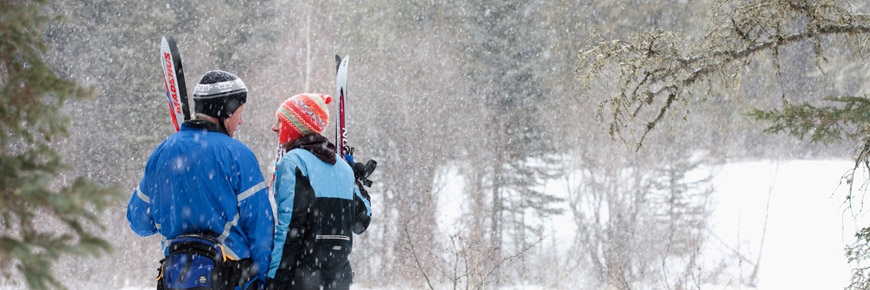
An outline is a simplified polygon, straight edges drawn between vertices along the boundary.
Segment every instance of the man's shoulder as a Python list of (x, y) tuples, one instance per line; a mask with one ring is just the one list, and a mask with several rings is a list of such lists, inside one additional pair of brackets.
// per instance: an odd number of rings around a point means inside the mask
[(233, 149), (247, 151), (251, 151), (249, 147), (240, 141), (225, 134), (220, 132), (211, 131), (202, 129), (204, 130), (188, 130), (175, 133), (169, 138), (178, 138), (198, 143), (202, 143), (205, 145), (216, 145), (220, 147), (225, 146)]
[(256, 162), (256, 157), (252, 150), (246, 145), (240, 141), (219, 132), (204, 130), (189, 130), (178, 132), (166, 139), (158, 148), (158, 150), (166, 150), (180, 154), (187, 154), (183, 152), (197, 148), (203, 150), (217, 153), (217, 156), (223, 156), (226, 158), (247, 162)]
[(223, 148), (222, 149), (227, 151), (234, 159), (247, 161), (251, 161), (256, 162), (256, 157), (252, 150), (245, 144), (240, 141), (228, 136), (221, 134), (223, 137), (218, 136), (220, 139), (220, 144)]
[(226, 146), (230, 147), (234, 150), (237, 150), (241, 152), (252, 152), (250, 148), (245, 144), (237, 139), (233, 138), (221, 133), (217, 133), (223, 136), (218, 136), (225, 144)]

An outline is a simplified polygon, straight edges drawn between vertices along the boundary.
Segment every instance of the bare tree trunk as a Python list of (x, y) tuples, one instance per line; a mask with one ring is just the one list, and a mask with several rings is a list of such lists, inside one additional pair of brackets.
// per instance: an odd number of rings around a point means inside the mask
[(306, 9), (305, 31), (306, 51), (305, 72), (304, 91), (307, 92), (309, 91), (309, 87), (311, 76), (311, 70), (312, 64), (311, 55), (311, 41), (310, 32), (311, 22), (310, 18), (311, 12), (310, 5)]
[[(504, 208), (502, 203), (504, 202), (501, 193), (502, 188), (501, 179), (502, 170), (501, 169), (501, 162), (495, 161), (492, 166), (493, 170), (491, 178), (492, 178), (492, 204), (491, 223), (492, 247), (493, 251), (491, 255), (492, 260), (500, 260), (503, 242), (502, 239), (502, 213)], [(495, 269), (492, 280), (497, 286), (500, 282), (501, 272), (499, 269)], [(496, 145), (495, 160), (500, 160), (499, 146)]]

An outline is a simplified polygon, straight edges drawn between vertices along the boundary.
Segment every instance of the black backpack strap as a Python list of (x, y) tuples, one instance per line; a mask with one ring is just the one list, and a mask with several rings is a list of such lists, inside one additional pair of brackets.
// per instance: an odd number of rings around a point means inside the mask
[(198, 241), (193, 240), (184, 241), (174, 242), (170, 245), (169, 254), (189, 254), (207, 257), (212, 259), (218, 262), (222, 262), (224, 259), (224, 254), (222, 249), (212, 247), (208, 245)]
[(189, 271), (193, 261), (189, 259), (182, 271), (179, 275), (179, 283), (184, 283), (185, 279), (185, 277)]

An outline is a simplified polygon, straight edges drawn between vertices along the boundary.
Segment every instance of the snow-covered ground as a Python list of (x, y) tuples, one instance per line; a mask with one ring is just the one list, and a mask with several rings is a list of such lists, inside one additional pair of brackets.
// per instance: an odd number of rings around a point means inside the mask
[[(850, 270), (842, 249), (853, 240), (856, 219), (841, 205), (848, 187), (840, 184), (840, 178), (853, 164), (850, 160), (792, 161), (758, 161), (734, 163), (700, 169), (694, 174), (705, 175), (713, 173), (712, 214), (710, 218), (710, 234), (702, 256), (719, 261), (723, 259), (739, 261), (738, 255), (744, 258), (744, 262), (736, 262), (730, 265), (725, 276), (732, 284), (708, 286), (718, 289), (752, 289), (747, 285), (755, 285), (754, 289), (843, 289), (850, 277)], [(445, 232), (451, 232), (453, 221), (463, 209), (459, 195), (463, 185), (455, 170), (447, 170), (443, 179), (452, 181), (441, 186), (439, 225)], [(575, 227), (567, 211), (565, 216), (553, 217), (551, 222), (557, 244), (569, 245), (574, 236)], [(567, 197), (565, 180), (548, 181), (547, 192)], [(750, 281), (755, 263), (759, 265), (754, 283)]]
[(840, 177), (854, 164), (849, 161), (760, 161), (730, 164), (714, 169), (714, 211), (711, 217), (711, 229), (714, 236), (710, 243), (722, 249), (726, 246), (739, 251), (748, 258), (759, 263), (757, 289), (843, 289), (850, 277), (850, 268), (844, 255), (844, 247), (853, 240), (856, 220), (861, 225), (861, 218), (855, 219), (842, 203), (848, 189), (845, 184), (840, 185)]

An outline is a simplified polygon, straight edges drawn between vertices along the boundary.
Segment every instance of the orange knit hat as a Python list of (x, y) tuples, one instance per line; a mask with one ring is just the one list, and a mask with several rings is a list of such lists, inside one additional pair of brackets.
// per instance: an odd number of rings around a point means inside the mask
[(303, 93), (294, 96), (286, 100), (277, 111), (277, 117), (281, 120), (281, 124), (279, 134), (279, 143), (282, 144), (293, 141), (303, 136), (316, 133), (319, 134), (323, 132), (328, 123), (329, 114), (327, 104), (331, 103), (332, 97), (328, 95)]

